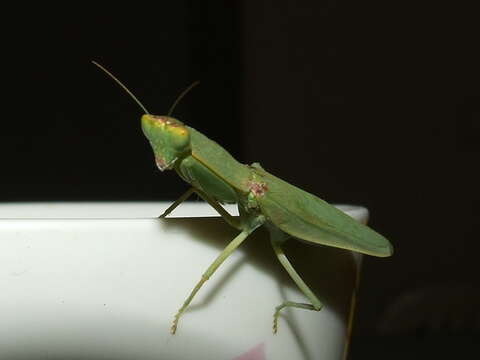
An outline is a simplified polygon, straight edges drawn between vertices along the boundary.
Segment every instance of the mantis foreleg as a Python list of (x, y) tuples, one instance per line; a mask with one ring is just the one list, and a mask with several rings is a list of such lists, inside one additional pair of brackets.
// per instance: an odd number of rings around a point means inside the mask
[(179, 198), (171, 205), (165, 210), (163, 214), (158, 217), (160, 218), (164, 218), (172, 212), (176, 207), (189, 198), (191, 194), (195, 192), (195, 188), (191, 187)]
[(164, 218), (172, 212), (176, 207), (189, 198), (191, 194), (196, 193), (219, 213), (226, 222), (231, 226), (241, 231), (241, 225), (240, 221), (228, 213), (217, 201), (213, 199), (205, 193), (193, 187), (188, 190), (178, 199), (169, 207), (165, 210), (163, 214), (158, 217), (160, 218)]

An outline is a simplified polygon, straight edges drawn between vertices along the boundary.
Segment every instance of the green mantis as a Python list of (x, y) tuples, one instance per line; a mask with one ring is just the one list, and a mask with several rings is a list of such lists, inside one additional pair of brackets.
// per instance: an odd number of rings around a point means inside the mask
[[(225, 260), (260, 226), (264, 226), (268, 229), (273, 250), (279, 261), (309, 301), (305, 303), (286, 301), (276, 307), (274, 312), (273, 331), (277, 333), (279, 316), (282, 309), (289, 307), (320, 311), (323, 305), (290, 263), (283, 250), (283, 244), (290, 238), (300, 239), (313, 244), (320, 244), (354, 251), (370, 255), (382, 257), (390, 256), (393, 252), (392, 246), (387, 239), (370, 228), (357, 222), (351, 217), (317, 197), (294, 186), (269, 173), (257, 163), (249, 165), (239, 163), (224, 148), (201, 133), (169, 115), (180, 99), (192, 86), (181, 94), (166, 116), (151, 115), (128, 89), (108, 71), (100, 65), (95, 63), (129, 93), (145, 112), (141, 119), (142, 129), (152, 148), (157, 166), (161, 171), (174, 170), (185, 181), (191, 185), (190, 189), (171, 205), (160, 217), (165, 217), (190, 196), (195, 193), (211, 205), (223, 218), (229, 224), (240, 232), (223, 250), (204, 273), (174, 317), (171, 329), (172, 335), (176, 332), (179, 320), (199, 290)], [(225, 203), (237, 204), (240, 217), (233, 217), (221, 206)]]

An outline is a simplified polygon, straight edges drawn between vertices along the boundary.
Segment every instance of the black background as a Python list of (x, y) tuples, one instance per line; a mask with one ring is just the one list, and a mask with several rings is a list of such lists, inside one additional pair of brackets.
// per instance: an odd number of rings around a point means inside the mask
[(267, 170), (331, 202), (362, 204), (371, 210), (371, 226), (391, 238), (397, 253), (390, 259), (366, 258), (350, 358), (431, 358), (459, 354), (473, 346), (480, 322), (477, 260), (480, 199), (478, 168), (480, 149), (480, 79), (478, 45), (479, 28), (474, 10), (460, 7), (450, 9), (402, 7), (388, 3), (382, 6), (348, 5), (332, 1), (276, 2), (272, 1), (220, 2), (160, 1), (155, 8), (113, 8), (62, 6), (3, 10), (2, 33), (2, 124), (0, 129), (1, 183), (0, 201), (131, 200), (174, 200), (187, 187), (173, 172), (161, 173), (155, 169), (152, 153), (138, 126), (142, 112), (121, 89), (90, 63), (94, 59), (107, 67), (129, 87), (152, 113), (164, 114), (181, 90), (197, 79), (202, 83), (179, 104), (174, 115), (223, 145), (242, 162), (260, 161)]

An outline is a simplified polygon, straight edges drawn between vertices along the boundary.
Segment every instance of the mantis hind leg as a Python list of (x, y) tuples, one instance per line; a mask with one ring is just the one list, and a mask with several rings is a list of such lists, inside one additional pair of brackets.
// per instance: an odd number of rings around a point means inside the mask
[(233, 252), (257, 227), (261, 225), (261, 222), (259, 222), (251, 227), (245, 229), (232, 240), (209, 267), (202, 276), (199, 282), (195, 286), (183, 304), (174, 317), (174, 319), (170, 331), (173, 335), (176, 332), (178, 324), (180, 318), (187, 308), (193, 299), (196, 294), (207, 280), (212, 276), (217, 269)]
[(293, 307), (310, 310), (319, 311), (324, 307), (320, 301), (296, 271), (284, 253), (283, 249), (281, 247), (281, 243), (286, 239), (286, 235), (279, 232), (271, 232), (271, 244), (278, 259), (282, 265), (299, 288), (311, 302), (310, 304), (287, 301), (284, 302), (275, 308), (273, 323), (273, 332), (276, 333), (278, 329), (278, 320), (281, 310), (287, 307)]

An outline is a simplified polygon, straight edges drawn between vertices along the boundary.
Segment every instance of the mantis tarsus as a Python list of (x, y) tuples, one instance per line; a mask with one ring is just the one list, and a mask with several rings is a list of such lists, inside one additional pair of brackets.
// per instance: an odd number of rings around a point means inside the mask
[[(290, 263), (281, 247), (288, 238), (297, 238), (315, 244), (319, 244), (346, 249), (370, 255), (382, 257), (390, 256), (393, 252), (393, 248), (387, 239), (368, 227), (359, 223), (349, 216), (321, 199), (294, 186), (270, 174), (257, 163), (249, 165), (239, 163), (224, 148), (201, 133), (170, 116), (173, 109), (178, 102), (195, 83), (179, 96), (166, 116), (152, 115), (120, 81), (102, 66), (94, 62), (132, 96), (145, 112), (141, 119), (142, 130), (149, 141), (154, 153), (157, 167), (161, 170), (175, 170), (182, 179), (191, 184), (191, 188), (169, 207), (160, 217), (165, 217), (194, 192), (211, 205), (229, 225), (241, 231), (224, 249), (205, 272), (174, 317), (171, 329), (172, 335), (176, 332), (179, 320), (182, 315), (204, 283), (209, 279), (229, 255), (255, 230), (262, 225), (267, 227), (274, 252), (281, 264), (310, 302), (304, 303), (286, 301), (275, 308), (273, 326), (274, 334), (278, 328), (278, 318), (281, 310), (286, 307), (292, 307), (320, 311), (323, 305)], [(238, 205), (239, 217), (233, 217), (221, 206), (225, 203), (234, 203)]]

